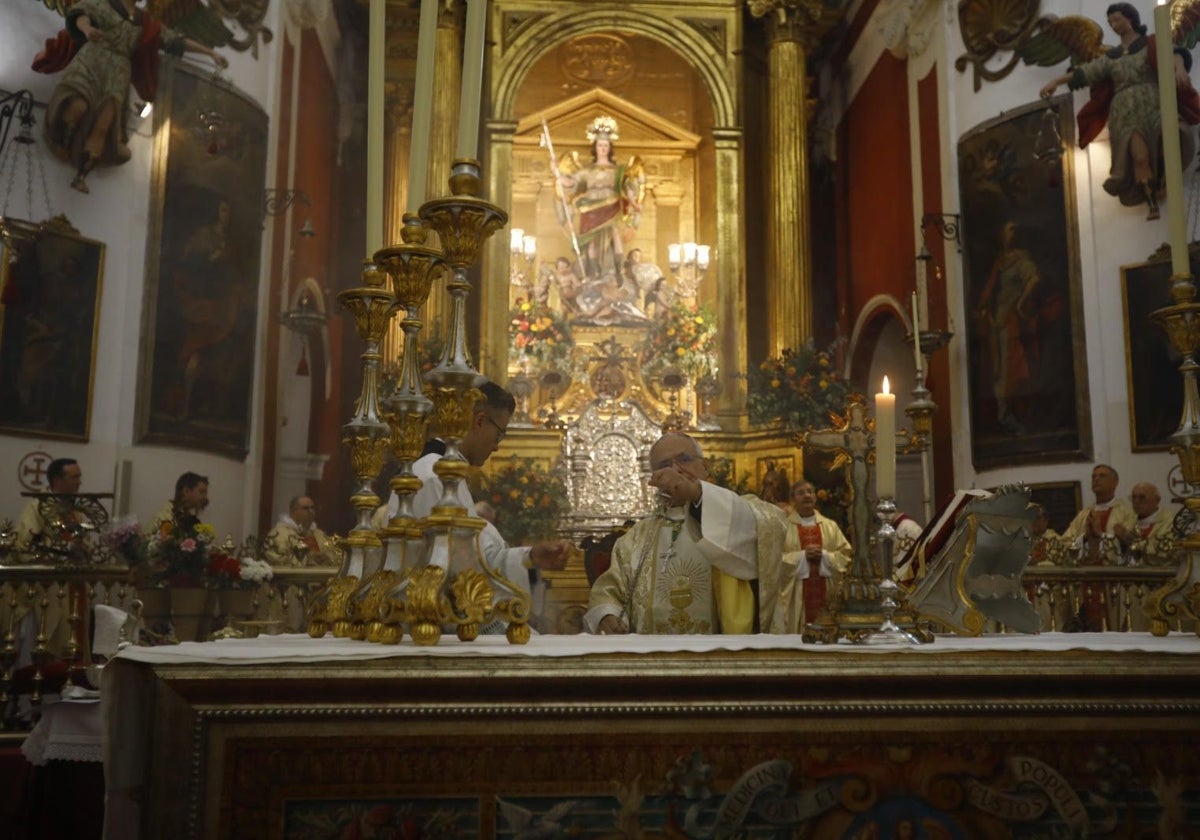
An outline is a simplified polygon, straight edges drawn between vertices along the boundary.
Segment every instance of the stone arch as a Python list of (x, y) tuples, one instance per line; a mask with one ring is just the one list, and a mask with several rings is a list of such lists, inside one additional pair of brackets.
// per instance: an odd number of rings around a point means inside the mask
[(680, 54), (696, 72), (709, 94), (716, 127), (739, 126), (736, 95), (730, 69), (723, 53), (730, 51), (729, 45), (720, 50), (712, 32), (707, 33), (685, 20), (648, 14), (643, 10), (602, 10), (580, 11), (576, 9), (546, 16), (527, 22), (515, 32), (511, 43), (506, 45), (503, 33), (499, 36), (494, 65), (498, 70), (492, 85), (493, 120), (512, 122), (517, 95), (530, 69), (546, 53), (566, 39), (596, 31), (619, 30), (645, 36)]

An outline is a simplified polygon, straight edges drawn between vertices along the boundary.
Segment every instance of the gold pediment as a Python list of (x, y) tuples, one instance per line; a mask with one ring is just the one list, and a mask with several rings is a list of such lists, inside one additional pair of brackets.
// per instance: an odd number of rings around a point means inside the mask
[(548, 125), (556, 148), (576, 148), (589, 145), (586, 136), (587, 127), (598, 116), (605, 115), (615, 118), (619, 127), (619, 138), (616, 142), (617, 149), (633, 147), (645, 152), (676, 150), (681, 151), (695, 150), (699, 145), (701, 137), (650, 111), (600, 88), (594, 88), (561, 101), (519, 120), (513, 142), (515, 147), (535, 147), (539, 145), (543, 119)]

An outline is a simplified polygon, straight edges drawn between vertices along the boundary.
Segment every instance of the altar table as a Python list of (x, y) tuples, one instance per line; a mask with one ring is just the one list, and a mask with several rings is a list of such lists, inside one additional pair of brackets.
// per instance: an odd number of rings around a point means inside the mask
[(933, 644), (900, 649), (807, 645), (790, 636), (694, 637), (535, 636), (528, 646), (509, 646), (501, 636), (424, 648), (290, 636), (123, 650), (104, 671), (108, 837), (285, 838), (357, 836), (518, 837), (770, 837), (851, 838), (912, 836), (973, 838), (1184, 833), (1200, 825), (1200, 639), (1194, 634), (1054, 634), (938, 639)]

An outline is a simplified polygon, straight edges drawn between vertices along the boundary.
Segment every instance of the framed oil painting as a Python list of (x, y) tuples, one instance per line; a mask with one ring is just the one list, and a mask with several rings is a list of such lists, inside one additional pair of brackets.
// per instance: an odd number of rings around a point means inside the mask
[(39, 224), (9, 218), (6, 222), (16, 235), (13, 241), (0, 247), (0, 380), (0, 433), (82, 441), (88, 441), (105, 244), (80, 236), (76, 230), (56, 220)]
[[(1169, 254), (1154, 255), (1147, 262), (1121, 267), (1121, 283), (1125, 333), (1126, 361), (1131, 447), (1134, 452), (1168, 449), (1168, 436), (1177, 430), (1182, 416), (1183, 398), (1182, 374), (1179, 369), (1182, 358), (1171, 346), (1163, 329), (1149, 319), (1151, 312), (1171, 304), (1169, 292), (1171, 270)], [(1192, 243), (1189, 247), (1192, 274), (1200, 272), (1200, 243)]]
[(1084, 339), (1072, 155), (1061, 151), (1073, 147), (1074, 123), (1069, 95), (1012, 110), (964, 135), (958, 145), (963, 244), (964, 294), (969, 320), (966, 331), (972, 458), (977, 470), (1031, 461), (1064, 461), (1090, 459), (1092, 443)]
[(1065, 481), (1034, 484), (1028, 485), (1032, 502), (1040, 503), (1046, 511), (1050, 528), (1062, 534), (1082, 508), (1081, 484), (1077, 481)]
[(138, 402), (139, 442), (213, 451), (243, 459), (248, 449), (255, 346), (268, 121), (260, 106), (212, 75), (194, 72), (187, 64), (167, 62), (156, 117), (155, 165), (153, 174)]

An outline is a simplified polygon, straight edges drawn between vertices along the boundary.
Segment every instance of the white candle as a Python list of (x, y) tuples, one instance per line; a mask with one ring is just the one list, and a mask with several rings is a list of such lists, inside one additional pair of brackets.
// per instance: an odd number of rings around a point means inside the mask
[[(918, 304), (920, 316), (920, 322), (928, 327), (929, 322), (928, 305), (927, 267), (928, 259), (918, 259), (917, 282), (917, 290), (916, 299)], [(927, 256), (926, 250), (922, 247), (921, 257)]]
[(913, 329), (914, 345), (914, 359), (917, 372), (923, 370), (923, 362), (920, 345), (920, 341), (921, 323), (918, 310), (918, 300), (917, 295), (914, 291), (912, 295)]
[(439, 0), (421, 0), (413, 112), (411, 129), (408, 186), (408, 210), (415, 214), (425, 199), (429, 153), (429, 143), (431, 128), (437, 19)]
[(1183, 199), (1183, 179), (1179, 135), (1174, 56), (1172, 46), (1170, 15), (1170, 4), (1161, 1), (1154, 11), (1157, 73), (1159, 86), (1164, 172), (1166, 187), (1168, 230), (1168, 239), (1171, 249), (1172, 275), (1184, 277), (1190, 275), (1186, 236), (1186, 222)]
[(481, 106), (484, 39), (487, 0), (468, 0), (460, 97), (460, 104), (456, 158), (477, 158), (477, 143)]
[(895, 450), (896, 442), (895, 419), (895, 395), (890, 393), (888, 380), (885, 375), (882, 382), (882, 392), (875, 395), (875, 410), (876, 486), (877, 498), (895, 498)]
[(369, 12), (369, 56), (368, 65), (366, 203), (366, 254), (372, 255), (383, 246), (384, 209), (383, 205), (384, 135), (384, 99), (386, 0), (371, 0)]

